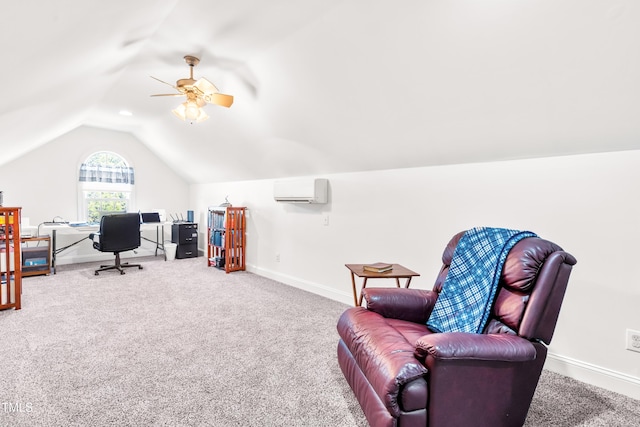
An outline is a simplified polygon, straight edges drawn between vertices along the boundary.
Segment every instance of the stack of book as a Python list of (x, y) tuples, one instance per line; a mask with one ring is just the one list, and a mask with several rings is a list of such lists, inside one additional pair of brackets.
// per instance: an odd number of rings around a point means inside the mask
[(371, 264), (366, 264), (363, 266), (363, 270), (365, 271), (377, 273), (381, 273), (392, 270), (393, 266), (392, 264), (386, 263), (379, 262)]

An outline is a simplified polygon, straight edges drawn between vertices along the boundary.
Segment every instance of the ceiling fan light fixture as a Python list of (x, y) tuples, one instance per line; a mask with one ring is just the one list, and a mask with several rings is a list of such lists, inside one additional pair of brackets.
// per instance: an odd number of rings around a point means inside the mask
[(185, 103), (185, 113), (184, 113), (186, 118), (192, 121), (197, 119), (200, 113), (200, 108), (197, 104), (197, 103), (191, 100), (190, 100)]
[(199, 106), (197, 102), (190, 100), (179, 105), (176, 109), (171, 111), (179, 118), (184, 121), (187, 121), (191, 123), (198, 123), (208, 119), (209, 117), (205, 111)]
[(201, 78), (196, 81), (193, 77), (193, 67), (199, 63), (199, 58), (188, 55), (183, 58), (189, 66), (190, 70), (189, 78), (178, 80), (175, 86), (162, 80), (152, 77), (157, 80), (174, 88), (178, 92), (171, 94), (159, 94), (150, 96), (177, 96), (186, 95), (187, 100), (172, 111), (177, 117), (184, 121), (188, 121), (192, 123), (204, 121), (209, 117), (202, 108), (209, 103), (229, 108), (233, 103), (233, 96), (219, 93), (218, 89), (215, 85), (205, 78)]
[(209, 117), (209, 115), (201, 108), (198, 109), (198, 114), (195, 120), (194, 121), (199, 123), (200, 122), (207, 120)]

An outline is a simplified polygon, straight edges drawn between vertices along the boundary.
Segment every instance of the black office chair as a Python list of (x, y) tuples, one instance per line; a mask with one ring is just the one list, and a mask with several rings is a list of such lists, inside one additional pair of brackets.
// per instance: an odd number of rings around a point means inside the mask
[[(88, 236), (93, 242), (93, 247), (102, 252), (113, 252), (115, 256), (115, 265), (101, 265), (99, 269), (95, 270), (95, 276), (101, 271), (114, 269), (119, 270), (121, 274), (125, 274), (124, 268), (129, 267), (133, 267), (144, 268), (139, 264), (121, 263), (120, 257), (120, 253), (138, 248), (141, 244), (140, 229), (140, 217), (138, 213), (128, 213), (124, 214), (113, 214), (103, 216), (100, 223), (100, 231), (97, 233), (92, 233)], [(98, 236), (98, 240), (94, 239)]]

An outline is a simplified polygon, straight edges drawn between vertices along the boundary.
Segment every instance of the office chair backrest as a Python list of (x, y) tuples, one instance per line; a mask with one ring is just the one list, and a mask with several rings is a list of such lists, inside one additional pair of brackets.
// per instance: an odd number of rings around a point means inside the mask
[(120, 252), (135, 249), (139, 247), (141, 242), (140, 231), (140, 217), (138, 213), (128, 213), (124, 214), (118, 214), (106, 215), (102, 217), (100, 225), (100, 250), (106, 252)]

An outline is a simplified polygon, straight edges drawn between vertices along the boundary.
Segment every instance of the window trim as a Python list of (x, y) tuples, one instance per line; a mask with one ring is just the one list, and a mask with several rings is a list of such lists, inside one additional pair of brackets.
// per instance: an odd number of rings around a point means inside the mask
[(84, 181), (80, 181), (81, 166), (87, 163), (90, 158), (101, 153), (107, 153), (113, 156), (120, 158), (127, 168), (134, 169), (132, 165), (128, 162), (126, 158), (119, 153), (108, 150), (95, 151), (84, 157), (83, 161), (77, 166), (77, 177), (78, 219), (82, 221), (88, 221), (88, 200), (85, 196), (87, 192), (98, 191), (119, 192), (128, 193), (127, 204), (127, 212), (136, 212), (136, 197), (135, 184), (123, 183), (113, 183)]

